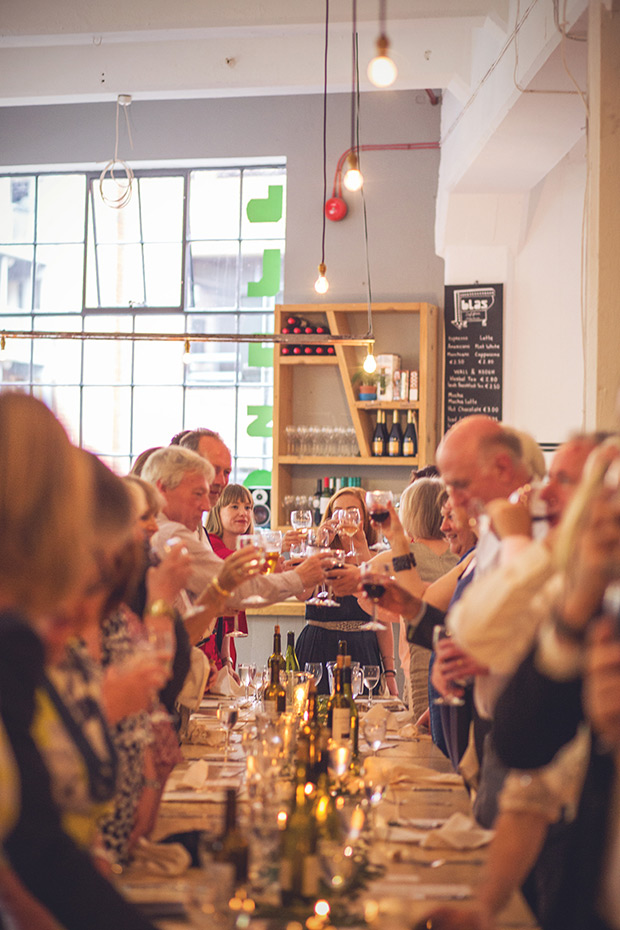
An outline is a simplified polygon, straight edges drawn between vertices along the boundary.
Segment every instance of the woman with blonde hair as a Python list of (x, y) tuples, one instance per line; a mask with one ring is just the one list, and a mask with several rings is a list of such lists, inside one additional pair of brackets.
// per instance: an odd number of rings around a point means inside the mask
[[(108, 930), (112, 926), (126, 930), (153, 930), (153, 926), (128, 904), (98, 872), (87, 853), (80, 851), (62, 830), (59, 814), (51, 796), (49, 775), (30, 732), (34, 706), (34, 691), (43, 677), (44, 645), (36, 631), (45, 629), (52, 615), (80, 591), (91, 569), (91, 501), (90, 474), (83, 455), (71, 445), (64, 430), (48, 408), (31, 396), (18, 393), (0, 394), (0, 712), (19, 776), (20, 810), (14, 823), (3, 823), (5, 858), (32, 895), (68, 930)], [(13, 914), (22, 930), (41, 930), (52, 925), (42, 909), (25, 917), (13, 899)], [(4, 767), (0, 776), (3, 793), (8, 782)], [(12, 900), (1, 887), (2, 901)], [(7, 876), (4, 864), (0, 871)]]

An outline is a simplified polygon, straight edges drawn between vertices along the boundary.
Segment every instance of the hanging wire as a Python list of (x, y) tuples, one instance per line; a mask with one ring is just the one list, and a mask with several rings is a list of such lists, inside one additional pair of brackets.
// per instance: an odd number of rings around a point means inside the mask
[(325, 265), (326, 216), (325, 209), (325, 205), (327, 197), (327, 103), (328, 81), (328, 48), (329, 26), (329, 0), (325, 0), (325, 40), (324, 63), (324, 84), (323, 107), (323, 187), (322, 210), (322, 229), (321, 252), (321, 263)]
[(357, 55), (357, 0), (352, 0), (352, 79), (351, 102), (351, 149), (355, 152), (356, 130), (356, 93)]
[[(134, 174), (130, 166), (124, 161), (118, 158), (119, 136), (119, 112), (122, 105), (124, 112), (130, 146), (133, 150), (133, 144), (128, 109), (131, 99), (128, 95), (118, 95), (116, 104), (115, 141), (114, 158), (107, 163), (100, 175), (99, 184), (100, 195), (104, 203), (109, 207), (115, 209), (122, 209), (130, 202), (132, 195)], [(115, 185), (118, 196), (110, 196), (104, 192), (104, 185), (108, 172), (110, 181)], [(121, 181), (115, 175), (115, 170), (118, 166), (125, 172), (125, 178)], [(124, 98), (122, 103), (120, 97)]]
[[(367, 209), (364, 188), (362, 184), (361, 192), (363, 209), (363, 225), (366, 269), (367, 281), (367, 319), (368, 333), (369, 337), (374, 338), (373, 322), (372, 315), (372, 293), (369, 254), (369, 241), (368, 232)], [(355, 85), (356, 109), (355, 143), (358, 154), (360, 149), (360, 117), (359, 119), (360, 108), (359, 63), (359, 57), (358, 36), (355, 32), (354, 51), (354, 63)], [(361, 165), (358, 160), (359, 171), (361, 171)]]

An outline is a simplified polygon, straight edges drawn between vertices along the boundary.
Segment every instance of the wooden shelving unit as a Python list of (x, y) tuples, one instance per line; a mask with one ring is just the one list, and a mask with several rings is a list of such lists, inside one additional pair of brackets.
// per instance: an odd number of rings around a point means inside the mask
[[(375, 354), (394, 352), (402, 356), (404, 368), (419, 370), (419, 398), (417, 402), (393, 401), (359, 401), (351, 378), (363, 362), (364, 350), (354, 346), (336, 345), (336, 356), (281, 356), (276, 345), (274, 360), (273, 472), (272, 481), (272, 521), (274, 526), (283, 524), (282, 499), (293, 491), (295, 469), (317, 466), (343, 466), (381, 469), (399, 467), (419, 467), (432, 461), (437, 443), (437, 307), (427, 303), (379, 303), (372, 306), (376, 342)], [(287, 425), (301, 422), (295, 418), (297, 373), (309, 367), (321, 369), (325, 377), (333, 380), (334, 391), (340, 394), (343, 388), (349, 420), (341, 424), (354, 427), (359, 451), (358, 456), (292, 456), (288, 454), (285, 431)], [(371, 441), (378, 409), (389, 410), (416, 410), (418, 417), (419, 452), (417, 457), (379, 458), (371, 456)], [(279, 333), (284, 317), (292, 315), (312, 320), (318, 318), (327, 322), (333, 335), (349, 335), (366, 332), (366, 304), (278, 305), (275, 309), (275, 329)], [(325, 411), (317, 409), (312, 411), (304, 425), (322, 425), (325, 421)]]

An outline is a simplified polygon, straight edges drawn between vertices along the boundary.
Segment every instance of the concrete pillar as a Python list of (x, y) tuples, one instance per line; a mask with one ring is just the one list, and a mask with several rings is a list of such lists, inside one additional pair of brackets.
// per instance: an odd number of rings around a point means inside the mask
[[(589, 107), (588, 162), (587, 254), (585, 332), (585, 423), (587, 428), (616, 429), (620, 427), (620, 98), (620, 0), (590, 0), (588, 38), (588, 101)], [(561, 335), (557, 345), (561, 352)]]

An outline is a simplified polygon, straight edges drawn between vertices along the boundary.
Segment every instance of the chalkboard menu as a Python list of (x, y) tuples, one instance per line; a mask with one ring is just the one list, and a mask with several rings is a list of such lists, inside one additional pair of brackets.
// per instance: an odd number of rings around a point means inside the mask
[(503, 284), (484, 285), (445, 286), (445, 392), (444, 429), (448, 429), (460, 419), (473, 414), (484, 414), (498, 420), (502, 418), (503, 309)]

